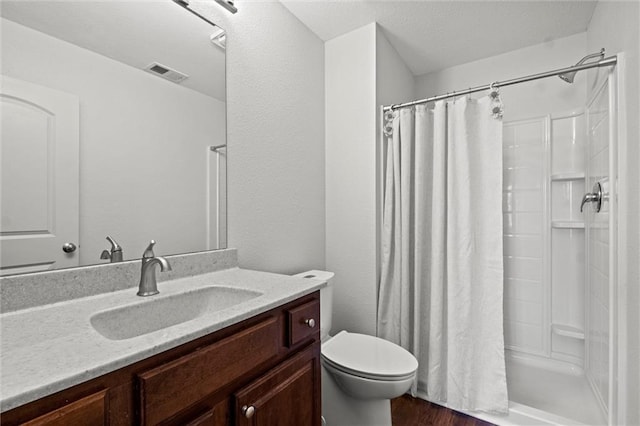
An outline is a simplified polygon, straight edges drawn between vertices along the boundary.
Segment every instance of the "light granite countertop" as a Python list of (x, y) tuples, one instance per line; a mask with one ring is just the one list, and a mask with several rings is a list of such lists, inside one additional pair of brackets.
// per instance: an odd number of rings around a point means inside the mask
[[(0, 362), (0, 411), (5, 411), (118, 369), (180, 345), (271, 309), (317, 290), (325, 285), (322, 281), (234, 268), (157, 283), (161, 294), (146, 298), (136, 296), (137, 287), (0, 314), (1, 347)], [(95, 313), (131, 304), (153, 303), (153, 299), (162, 298), (208, 286), (220, 286), (252, 290), (261, 294), (247, 301), (215, 311), (206, 312), (192, 320), (140, 336), (122, 340), (110, 340), (96, 331), (89, 320)]]

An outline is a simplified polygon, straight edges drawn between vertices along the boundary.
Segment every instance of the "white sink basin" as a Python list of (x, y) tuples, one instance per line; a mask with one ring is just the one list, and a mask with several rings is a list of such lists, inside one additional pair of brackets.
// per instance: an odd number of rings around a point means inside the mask
[(186, 322), (192, 320), (210, 312), (219, 311), (244, 302), (262, 295), (260, 292), (239, 288), (215, 286), (209, 286), (186, 292), (163, 297), (163, 295), (153, 296), (143, 300), (139, 303), (116, 308), (97, 313), (90, 318), (91, 324), (95, 330), (105, 337), (111, 340), (122, 340), (136, 337)]

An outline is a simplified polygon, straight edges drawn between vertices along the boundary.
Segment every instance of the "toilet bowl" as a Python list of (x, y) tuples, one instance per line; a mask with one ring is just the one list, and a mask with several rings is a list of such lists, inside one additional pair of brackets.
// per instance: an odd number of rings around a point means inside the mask
[(418, 363), (413, 355), (396, 344), (374, 336), (342, 331), (332, 337), (328, 335), (331, 324), (332, 298), (332, 283), (333, 273), (315, 270), (295, 275), (296, 277), (315, 278), (327, 282), (327, 286), (320, 290), (321, 306), (320, 318), (322, 381), (322, 414), (327, 426), (391, 426), (390, 399), (400, 396), (410, 389), (415, 379)]
[(390, 399), (401, 395), (409, 390), (415, 378), (417, 362), (414, 356), (404, 349), (388, 341), (372, 336), (342, 331), (335, 336), (327, 340), (322, 346), (322, 364), (330, 373), (340, 388), (350, 396), (360, 399)]

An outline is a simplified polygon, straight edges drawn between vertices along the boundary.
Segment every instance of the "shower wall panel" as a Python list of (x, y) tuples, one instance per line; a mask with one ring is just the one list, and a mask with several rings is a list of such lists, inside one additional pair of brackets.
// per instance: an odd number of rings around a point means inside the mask
[(581, 109), (571, 113), (559, 114), (552, 117), (551, 124), (551, 213), (552, 221), (551, 244), (551, 321), (552, 325), (551, 346), (551, 357), (578, 365), (582, 367), (584, 363), (585, 284), (585, 254), (584, 223), (580, 208), (580, 204), (584, 191), (585, 136), (586, 132), (584, 114)]
[(584, 222), (579, 211), (580, 198), (584, 192), (584, 164), (585, 128), (583, 110), (524, 120), (504, 122), (504, 183), (503, 204), (504, 226), (505, 310), (505, 343), (507, 348), (519, 352), (568, 362), (580, 366), (584, 366), (585, 278)]
[(505, 298), (504, 307), (505, 347), (533, 354), (543, 355), (548, 352), (548, 295), (548, 281), (545, 275), (547, 261), (545, 257), (547, 242), (546, 188), (548, 137), (548, 117), (508, 122), (504, 124), (503, 147), (503, 173), (504, 260)]

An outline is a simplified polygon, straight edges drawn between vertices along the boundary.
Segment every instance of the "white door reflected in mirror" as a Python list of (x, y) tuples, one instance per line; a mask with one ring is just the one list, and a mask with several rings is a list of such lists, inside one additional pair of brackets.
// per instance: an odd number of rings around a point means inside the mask
[(77, 250), (64, 249), (70, 242), (79, 241), (79, 101), (76, 96), (2, 75), (0, 98), (2, 108), (0, 150), (1, 165), (0, 194), (1, 211), (0, 236), (1, 258), (0, 275), (42, 271), (56, 268), (78, 266)]

